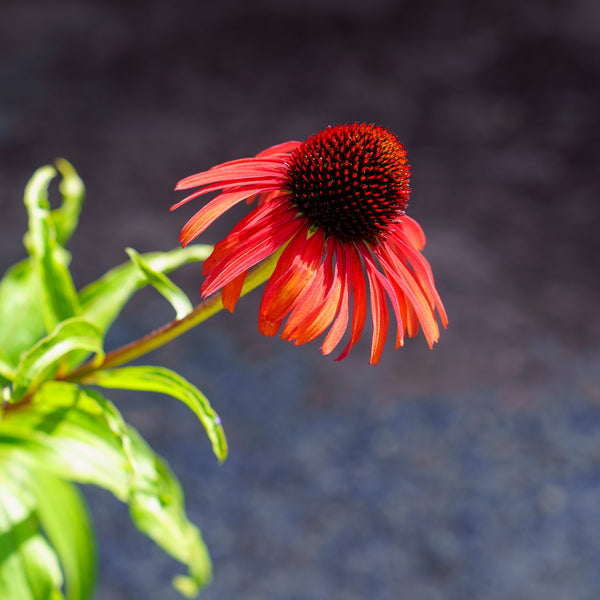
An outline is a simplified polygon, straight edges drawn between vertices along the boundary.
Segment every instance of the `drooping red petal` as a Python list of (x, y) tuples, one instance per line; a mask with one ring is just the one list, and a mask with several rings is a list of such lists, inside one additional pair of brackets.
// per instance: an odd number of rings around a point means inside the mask
[(247, 270), (223, 286), (221, 298), (224, 308), (233, 313), (236, 304), (239, 299), (248, 271)]
[(269, 176), (263, 176), (257, 177), (244, 177), (232, 178), (225, 182), (221, 181), (205, 185), (195, 192), (189, 195), (177, 203), (171, 206), (170, 211), (174, 211), (191, 200), (202, 195), (214, 192), (219, 190), (228, 193), (247, 191), (248, 195), (251, 199), (262, 192), (256, 191), (265, 188), (272, 188), (275, 186), (278, 191), (281, 190), (282, 180)]
[(301, 294), (308, 288), (315, 276), (323, 256), (324, 246), (324, 236), (321, 229), (307, 239), (308, 231), (307, 223), (287, 245), (278, 261), (276, 268), (268, 282), (263, 295), (259, 312), (259, 330), (266, 335), (275, 335), (282, 321), (292, 308)]
[(253, 236), (262, 231), (268, 231), (273, 228), (277, 228), (285, 223), (294, 219), (296, 212), (282, 196), (273, 200), (268, 204), (257, 207), (253, 210), (237, 224), (225, 238), (216, 244), (211, 255), (203, 262), (203, 274), (208, 275), (231, 251), (248, 237)]
[(409, 337), (414, 337), (418, 332), (419, 327), (418, 323), (418, 319), (414, 310), (410, 302), (408, 302), (405, 294), (394, 282), (390, 280), (395, 292), (398, 302), (403, 324), (402, 336), (397, 336), (397, 347), (404, 345), (404, 334), (407, 333)]
[[(228, 210), (248, 196), (248, 190), (233, 192), (225, 192), (217, 196), (196, 213), (185, 225), (181, 231), (179, 240), (184, 247), (204, 231), (207, 227)], [(266, 188), (262, 187), (254, 191), (262, 192), (269, 191), (278, 188)]]
[(408, 261), (415, 274), (415, 277), (421, 286), (428, 298), (430, 303), (435, 306), (440, 316), (441, 321), (444, 327), (447, 327), (448, 321), (446, 312), (440, 297), (436, 289), (431, 268), (425, 257), (417, 250), (404, 240), (399, 232), (394, 232), (390, 238), (389, 250), (395, 253), (399, 260), (403, 258)]
[(302, 143), (298, 141), (289, 141), (287, 142), (281, 143), (270, 147), (262, 151), (255, 156), (258, 157), (263, 157), (270, 156), (276, 154), (288, 154)]
[[(387, 293), (393, 308), (397, 322), (396, 344), (395, 349), (404, 344), (404, 326), (401, 311), (398, 300), (398, 296), (392, 284), (387, 277), (387, 273), (383, 274), (379, 271), (372, 257), (368, 247), (365, 244), (361, 244), (358, 250), (362, 249), (362, 254), (364, 259), (368, 274), (370, 273), (377, 279), (383, 290)], [(388, 314), (387, 307), (387, 303), (384, 295), (383, 300), (383, 305), (385, 305), (385, 313)], [(373, 315), (374, 323), (374, 330), (373, 335), (375, 336), (375, 315)], [(389, 315), (387, 318), (386, 330), (389, 324)], [(375, 344), (375, 337), (373, 339), (373, 347)], [(370, 302), (373, 304), (373, 295)]]
[(366, 272), (370, 287), (370, 302), (373, 325), (371, 352), (369, 364), (376, 365), (382, 354), (386, 339), (389, 322), (389, 316), (383, 287), (376, 276), (372, 265), (366, 262)]
[(272, 178), (279, 181), (285, 176), (285, 166), (281, 160), (271, 159), (261, 159), (251, 158), (249, 159), (240, 159), (221, 164), (204, 171), (189, 176), (179, 181), (176, 185), (175, 190), (182, 190), (221, 182), (225, 186), (232, 183), (240, 179), (253, 179)]
[(345, 251), (341, 242), (336, 241), (336, 258), (341, 280), (341, 299), (338, 313), (327, 335), (321, 348), (323, 354), (326, 355), (332, 352), (341, 340), (347, 328), (349, 316), (349, 301), (351, 282), (350, 269), (346, 262)]
[(301, 218), (283, 224), (279, 229), (267, 231), (260, 231), (245, 239), (228, 254), (207, 276), (201, 288), (202, 297), (207, 297), (251, 267), (263, 260), (278, 249), (297, 233), (303, 224)]
[(426, 243), (426, 238), (424, 233), (417, 221), (406, 215), (403, 215), (399, 223), (400, 227), (404, 231), (410, 242), (417, 250), (422, 250)]
[(398, 287), (407, 296), (407, 300), (411, 303), (417, 315), (430, 349), (439, 337), (439, 329), (433, 313), (433, 309), (418, 283), (415, 279), (414, 273), (400, 260), (392, 253), (390, 253), (385, 245), (380, 245), (374, 250), (383, 267), (389, 280)]
[(327, 254), (324, 262), (319, 265), (315, 276), (309, 286), (299, 298), (289, 315), (281, 335), (282, 338), (291, 341), (295, 337), (294, 333), (311, 312), (315, 310), (322, 301), (326, 294), (331, 276), (331, 265), (327, 261)]
[(349, 271), (351, 276), (353, 311), (351, 333), (351, 338), (341, 354), (334, 360), (339, 361), (347, 357), (350, 350), (356, 343), (360, 337), (366, 320), (367, 307), (366, 302), (366, 283), (360, 256), (353, 244), (347, 244), (344, 246), (346, 267)]
[(330, 237), (326, 245), (326, 254), (324, 260), (324, 270), (323, 287), (321, 288), (322, 300), (314, 303), (315, 307), (297, 326), (287, 339), (294, 340), (295, 345), (301, 345), (311, 341), (323, 333), (332, 322), (338, 311), (341, 298), (341, 279), (337, 263), (333, 266), (335, 254), (335, 245)]

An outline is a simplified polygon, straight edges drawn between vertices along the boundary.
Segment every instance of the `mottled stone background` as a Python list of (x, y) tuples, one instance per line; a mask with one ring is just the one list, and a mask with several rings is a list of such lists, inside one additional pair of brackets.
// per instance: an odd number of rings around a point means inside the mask
[[(171, 398), (115, 394), (120, 408), (181, 476), (191, 517), (201, 527), (215, 562), (215, 582), (202, 597), (208, 600), (349, 600), (369, 598), (381, 600), (597, 600), (600, 596), (600, 294), (599, 269), (600, 5), (597, 0), (523, 0), (406, 2), (387, 0), (188, 1), (21, 2), (3, 1), (0, 22), (0, 268), (22, 257), (21, 238), (26, 221), (20, 198), (33, 169), (63, 155), (75, 164), (87, 184), (88, 196), (79, 231), (72, 242), (74, 276), (81, 287), (124, 258), (127, 244), (141, 251), (174, 247), (181, 226), (198, 205), (169, 214), (175, 181), (216, 162), (249, 155), (279, 141), (304, 138), (327, 125), (356, 120), (384, 124), (404, 141), (413, 167), (411, 214), (423, 224), (429, 240), (426, 251), (451, 320), (437, 347), (430, 352), (421, 336), (369, 368), (366, 338), (341, 365), (321, 356), (317, 343), (300, 348), (256, 333), (258, 294), (243, 301), (234, 315), (222, 314), (146, 360), (178, 368), (208, 395), (224, 420), (231, 457), (219, 468), (199, 424)], [(125, 508), (106, 493), (87, 489), (99, 531), (101, 571), (97, 600), (170, 600), (178, 597), (168, 583), (179, 567), (130, 526)], [(170, 308), (150, 291), (141, 294), (109, 337), (113, 347), (170, 318)], [(200, 268), (189, 265), (176, 280), (198, 300)], [(203, 240), (214, 243), (235, 222), (239, 211), (209, 230)]]

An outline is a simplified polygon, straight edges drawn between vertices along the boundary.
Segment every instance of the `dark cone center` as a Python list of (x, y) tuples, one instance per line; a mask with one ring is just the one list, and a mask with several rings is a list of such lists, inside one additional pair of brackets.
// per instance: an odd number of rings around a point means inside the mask
[(408, 203), (410, 170), (404, 148), (393, 134), (378, 125), (353, 124), (330, 127), (312, 136), (295, 149), (290, 156), (287, 184), (292, 193), (291, 200), (314, 227), (319, 227), (328, 235), (334, 235), (343, 241), (365, 241), (374, 242), (385, 237), (388, 226), (399, 220)]

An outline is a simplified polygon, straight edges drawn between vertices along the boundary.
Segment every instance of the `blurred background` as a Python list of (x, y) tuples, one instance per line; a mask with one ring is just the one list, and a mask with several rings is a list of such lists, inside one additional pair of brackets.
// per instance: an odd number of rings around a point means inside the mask
[[(206, 393), (222, 417), (230, 445), (230, 459), (218, 467), (201, 426), (173, 399), (151, 395), (112, 395), (125, 415), (169, 462), (184, 484), (190, 516), (201, 528), (214, 560), (215, 581), (202, 597), (206, 600), (464, 599), (595, 600), (600, 596), (600, 291), (599, 266), (600, 4), (595, 0), (518, 0), (405, 2), (396, 0), (317, 0), (86, 2), (3, 1), (0, 25), (0, 270), (24, 256), (21, 240), (26, 224), (21, 192), (34, 169), (64, 155), (81, 172), (88, 194), (79, 229), (71, 243), (75, 282), (82, 287), (125, 258), (126, 245), (142, 251), (171, 249), (198, 202), (170, 214), (176, 180), (222, 161), (251, 155), (277, 142), (305, 138), (328, 125), (356, 121), (375, 122), (393, 130), (405, 145), (413, 169), (410, 214), (420, 221), (429, 239), (425, 249), (451, 322), (432, 352), (421, 335), (396, 352), (387, 349), (378, 367), (368, 366), (369, 332), (342, 364), (321, 356), (318, 342), (300, 348), (257, 332), (258, 292), (242, 301), (233, 315), (223, 313), (146, 359), (179, 370)], [(172, 600), (178, 597), (169, 584), (180, 568), (131, 526), (126, 509), (106, 493), (86, 488), (99, 533), (101, 569), (97, 600)], [(125, 343), (171, 318), (171, 308), (151, 291), (142, 292), (110, 335), (109, 346)], [(176, 279), (198, 301), (200, 266), (187, 266)], [(243, 209), (211, 227), (200, 241), (215, 243), (238, 219)]]

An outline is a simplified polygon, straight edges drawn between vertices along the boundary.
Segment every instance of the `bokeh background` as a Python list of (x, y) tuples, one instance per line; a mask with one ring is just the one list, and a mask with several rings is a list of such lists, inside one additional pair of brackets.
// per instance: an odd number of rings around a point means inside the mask
[[(388, 0), (108, 1), (2, 1), (0, 23), (0, 268), (23, 257), (21, 239), (26, 223), (21, 191), (33, 170), (61, 155), (72, 161), (87, 184), (88, 195), (79, 230), (71, 243), (75, 281), (81, 287), (124, 258), (125, 245), (144, 251), (175, 247), (180, 227), (199, 205), (168, 213), (176, 180), (221, 161), (251, 155), (273, 143), (304, 138), (328, 125), (357, 120), (388, 126), (405, 143), (413, 170), (411, 211), (428, 233), (427, 255), (451, 321), (433, 352), (421, 336), (396, 353), (390, 347), (377, 367), (368, 367), (368, 338), (342, 364), (320, 355), (318, 343), (299, 348), (257, 333), (258, 293), (241, 302), (234, 315), (222, 314), (146, 359), (178, 369), (207, 394), (222, 417), (230, 445), (230, 459), (218, 467), (199, 424), (177, 402), (160, 396), (113, 395), (123, 412), (169, 462), (184, 484), (190, 516), (202, 529), (214, 559), (215, 581), (202, 597), (206, 600), (466, 599), (595, 600), (600, 597), (600, 297), (599, 267), (600, 5), (596, 0), (438, 0), (424, 3)], [(99, 532), (101, 571), (97, 600), (169, 600), (177, 598), (168, 581), (180, 568), (130, 526), (125, 508), (106, 493), (87, 489)], [(110, 346), (125, 342), (170, 318), (170, 308), (150, 291), (142, 293), (110, 335)], [(200, 267), (188, 265), (176, 279), (195, 300), (199, 299)], [(211, 228), (202, 240), (215, 243), (242, 213), (234, 213)]]

